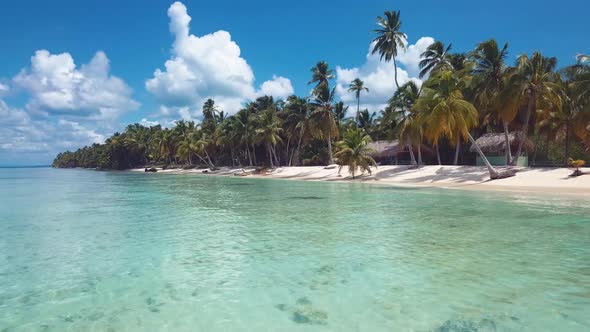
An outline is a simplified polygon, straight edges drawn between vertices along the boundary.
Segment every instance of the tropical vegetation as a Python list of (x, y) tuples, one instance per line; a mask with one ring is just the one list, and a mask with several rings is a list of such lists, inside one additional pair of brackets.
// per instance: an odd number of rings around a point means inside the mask
[[(513, 151), (510, 146), (509, 133), (518, 132), (536, 144), (531, 160), (567, 165), (570, 159), (590, 161), (590, 56), (578, 55), (576, 63), (559, 68), (556, 58), (537, 52), (519, 55), (511, 66), (508, 59), (510, 45), (491, 39), (480, 43), (468, 53), (453, 53), (451, 44), (435, 41), (422, 55), (420, 77), (425, 79), (421, 85), (414, 81), (398, 82), (397, 71), (392, 86), (392, 96), (383, 110), (376, 112), (361, 108), (361, 95), (371, 93), (371, 87), (358, 78), (349, 83), (348, 90), (356, 98), (356, 109), (350, 118), (347, 106), (335, 96), (335, 72), (326, 61), (320, 61), (311, 68), (310, 96), (291, 96), (282, 101), (269, 96), (262, 96), (238, 109), (221, 110), (212, 98), (204, 102), (199, 121), (178, 120), (170, 127), (130, 124), (122, 133), (116, 133), (101, 144), (94, 144), (75, 151), (59, 153), (52, 164), (56, 167), (80, 167), (106, 169), (125, 169), (147, 165), (174, 167), (262, 166), (323, 165), (335, 163), (348, 167), (353, 177), (360, 171), (369, 173), (375, 164), (369, 146), (372, 140), (398, 140), (407, 152), (407, 162), (418, 167), (425, 163), (448, 164), (473, 163), (474, 154), (468, 152), (467, 143), (473, 145), (487, 165), (492, 178), (499, 177), (501, 173), (490, 164), (475, 142), (475, 138), (487, 133), (498, 133), (505, 137), (505, 165), (514, 165), (523, 153), (523, 138)], [(372, 52), (397, 69), (398, 52), (404, 52), (408, 39), (403, 32), (400, 11), (388, 11), (377, 18), (376, 36), (372, 42)], [(435, 158), (424, 158), (424, 146), (436, 151)]]

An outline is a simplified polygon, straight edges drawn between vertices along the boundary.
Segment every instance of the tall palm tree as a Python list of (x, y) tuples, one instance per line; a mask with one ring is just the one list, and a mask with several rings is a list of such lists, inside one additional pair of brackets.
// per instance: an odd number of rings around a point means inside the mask
[(573, 128), (575, 133), (587, 147), (587, 151), (590, 151), (590, 56), (586, 55), (578, 55), (578, 62), (570, 68), (565, 68), (570, 72), (574, 72), (570, 74), (570, 79), (573, 83), (571, 85), (573, 99), (577, 105), (577, 109)]
[(294, 96), (290, 96), (287, 100), (287, 103), (284, 110), (287, 113), (284, 122), (284, 128), (289, 140), (294, 139), (298, 142), (289, 156), (288, 166), (292, 166), (294, 157), (299, 156), (302, 145), (307, 143), (311, 137), (310, 122), (311, 107), (305, 99)]
[(387, 114), (389, 118), (384, 118), (384, 122), (398, 124), (397, 130), (399, 135), (401, 144), (406, 144), (408, 148), (412, 165), (416, 165), (416, 159), (413, 150), (413, 146), (419, 138), (420, 132), (416, 122), (413, 121), (414, 115), (412, 111), (413, 106), (420, 94), (420, 89), (414, 81), (409, 81), (400, 87), (389, 101), (389, 107), (392, 111)]
[(508, 102), (504, 107), (509, 111), (518, 111), (522, 106), (526, 104), (526, 108), (525, 117), (522, 129), (523, 133), (523, 138), (519, 143), (516, 154), (511, 161), (511, 166), (516, 163), (522, 151), (523, 144), (527, 139), (530, 120), (533, 113), (542, 108), (550, 108), (554, 106), (560, 107), (561, 101), (560, 99), (559, 86), (556, 82), (557, 78), (555, 71), (557, 59), (553, 57), (545, 57), (539, 52), (534, 52), (530, 57), (525, 54), (521, 55), (517, 60), (517, 66), (512, 72), (505, 87), (505, 95), (501, 97)]
[(400, 19), (400, 11), (384, 11), (384, 17), (378, 16), (377, 21), (378, 29), (372, 31), (377, 34), (377, 37), (373, 39), (374, 46), (373, 47), (372, 54), (379, 53), (381, 60), (385, 59), (386, 62), (393, 61), (395, 73), (394, 74), (395, 83), (398, 91), (400, 87), (398, 81), (396, 56), (397, 56), (398, 49), (406, 50), (407, 39), (407, 35), (400, 31), (402, 23)]
[(315, 89), (312, 96), (313, 100), (311, 104), (313, 108), (313, 110), (310, 116), (312, 131), (316, 138), (325, 140), (327, 144), (329, 157), (328, 164), (332, 164), (333, 162), (332, 139), (337, 138), (338, 134), (338, 127), (335, 120), (335, 116), (333, 111), (334, 89), (330, 90), (327, 82), (323, 82)]
[(358, 78), (355, 78), (349, 85), (348, 91), (350, 92), (354, 92), (357, 100), (357, 107), (356, 120), (358, 124), (359, 119), (360, 105), (360, 95), (363, 90), (369, 93), (369, 89), (365, 86), (363, 81)]
[(421, 114), (425, 119), (428, 136), (436, 140), (441, 136), (445, 135), (452, 141), (462, 139), (471, 141), (480, 155), (487, 167), (490, 174), (490, 179), (496, 179), (502, 176), (489, 162), (471, 135), (470, 130), (478, 125), (478, 113), (474, 105), (465, 100), (462, 91), (466, 84), (465, 81), (457, 77), (450, 71), (444, 71), (438, 76), (428, 81), (423, 93), (414, 106), (415, 109), (420, 110)]
[(506, 147), (505, 152), (507, 165), (511, 163), (511, 153), (509, 137), (509, 125), (514, 119), (517, 114), (516, 108), (508, 109), (502, 107), (501, 98), (500, 94), (504, 87), (504, 80), (506, 76), (506, 67), (505, 60), (508, 54), (508, 45), (507, 43), (500, 49), (497, 43), (493, 38), (477, 45), (476, 49), (468, 56), (474, 65), (470, 73), (474, 76), (474, 85), (477, 92), (475, 100), (477, 105), (491, 115), (496, 117), (502, 122)]
[(427, 47), (427, 49), (421, 55), (422, 60), (419, 63), (419, 67), (421, 70), (418, 77), (422, 78), (430, 73), (434, 73), (446, 70), (454, 70), (453, 65), (451, 62), (450, 53), (449, 53), (452, 47), (452, 44), (450, 44), (446, 47), (441, 41), (437, 41)]
[(560, 107), (552, 107), (538, 111), (538, 115), (540, 120), (538, 124), (540, 130), (547, 134), (549, 138), (556, 141), (563, 140), (564, 144), (564, 153), (563, 160), (564, 166), (568, 165), (571, 138), (573, 134), (582, 131), (587, 131), (590, 122), (586, 117), (584, 111), (588, 104), (590, 98), (588, 90), (589, 86), (585, 88), (584, 83), (590, 85), (590, 67), (580, 63), (566, 67), (561, 70), (557, 83), (560, 85), (561, 103)]
[(265, 145), (268, 153), (271, 168), (274, 168), (273, 157), (277, 163), (279, 162), (276, 156), (275, 147), (278, 144), (282, 142), (281, 134), (283, 130), (281, 126), (281, 121), (276, 113), (276, 109), (272, 108), (268, 108), (258, 115), (258, 129), (256, 129), (256, 141)]
[(255, 131), (253, 123), (253, 116), (248, 109), (241, 109), (235, 116), (234, 136), (239, 137), (238, 143), (244, 148), (245, 152), (245, 157), (248, 161), (250, 166), (256, 165), (254, 146), (254, 133)]
[(311, 68), (312, 75), (312, 79), (307, 84), (312, 84), (316, 83), (316, 89), (320, 84), (324, 83), (328, 84), (329, 80), (333, 79), (335, 76), (333, 70), (329, 68), (329, 64), (325, 61), (319, 61), (315, 66)]
[(376, 161), (369, 155), (373, 150), (367, 146), (371, 141), (371, 137), (362, 130), (358, 128), (350, 128), (344, 135), (343, 140), (337, 143), (338, 151), (335, 155), (338, 159), (338, 163), (340, 166), (339, 173), (343, 166), (348, 166), (349, 173), (351, 174), (353, 179), (355, 179), (355, 174), (357, 169), (360, 169), (361, 173), (367, 172), (372, 175), (371, 166), (376, 167)]

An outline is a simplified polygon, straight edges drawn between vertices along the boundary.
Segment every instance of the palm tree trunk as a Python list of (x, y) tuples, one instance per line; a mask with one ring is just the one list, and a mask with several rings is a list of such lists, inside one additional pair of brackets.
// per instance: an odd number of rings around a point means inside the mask
[(248, 144), (246, 144), (246, 152), (248, 159), (250, 167), (251, 166), (253, 166), (252, 158), (251, 155), (250, 150)]
[(332, 149), (331, 136), (332, 135), (328, 134), (328, 146), (329, 160), (328, 165), (333, 164), (333, 156)]
[(398, 91), (400, 87), (398, 81), (397, 69), (397, 65), (395, 57), (393, 57), (394, 70), (394, 78), (397, 89)]
[(257, 161), (256, 154), (255, 145), (256, 144), (252, 143), (252, 150), (254, 165), (257, 165)]
[(358, 129), (359, 120), (360, 110), (360, 96), (357, 96), (357, 106), (356, 119), (356, 123)]
[(411, 165), (415, 165), (417, 164), (415, 156), (413, 150), (412, 143), (408, 144), (408, 147), (411, 161)]
[(418, 164), (419, 166), (422, 165), (423, 162), (422, 161), (421, 144), (418, 144)]
[(205, 149), (205, 154), (208, 161), (209, 165), (211, 169), (214, 169), (215, 167), (208, 154), (206, 150)]
[(518, 161), (519, 158), (522, 151), (522, 147), (525, 141), (527, 140), (529, 123), (531, 114), (536, 107), (536, 97), (533, 92), (529, 97), (530, 98), (528, 104), (525, 120), (522, 131), (522, 137), (518, 145), (516, 155), (512, 159), (510, 165), (514, 166)]
[(280, 166), (280, 161), (278, 157), (277, 156), (275, 147), (271, 145), (272, 150), (274, 158), (275, 158), (276, 164), (278, 166)]
[(461, 139), (459, 138), (456, 145), (456, 149), (454, 159), (454, 165), (458, 165), (459, 154), (461, 145)]
[(295, 154), (295, 153), (299, 154), (303, 136), (303, 130), (302, 128), (298, 142), (298, 144), (296, 150), (294, 150), (290, 160), (289, 162), (289, 166), (292, 166), (292, 159), (294, 158)]
[(440, 153), (439, 149), (438, 140), (437, 140), (435, 145), (437, 157), (438, 165), (442, 165), (440, 157)]
[(486, 166), (488, 169), (490, 176), (491, 179), (496, 179), (500, 177), (500, 175), (497, 171), (490, 163), (483, 152), (477, 144), (473, 138), (470, 133), (468, 133), (468, 137), (471, 143), (476, 149), (478, 153), (484, 162)]
[(271, 149), (269, 144), (267, 144), (267, 149), (269, 157), (270, 165), (271, 168), (274, 168), (274, 166), (272, 158), (272, 154)]
[(509, 138), (508, 123), (507, 125), (506, 121), (503, 121), (504, 133), (505, 138), (505, 142), (506, 148), (505, 147), (506, 161), (506, 165), (510, 165), (512, 156), (511, 151), (511, 146)]
[(569, 122), (570, 121), (566, 122), (565, 145), (565, 149), (563, 162), (566, 167), (568, 166), (568, 159), (570, 147), (569, 141), (569, 137), (570, 127)]

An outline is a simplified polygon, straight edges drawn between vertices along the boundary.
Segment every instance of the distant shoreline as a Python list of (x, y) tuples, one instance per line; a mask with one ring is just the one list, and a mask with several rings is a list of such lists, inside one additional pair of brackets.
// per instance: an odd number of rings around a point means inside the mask
[(0, 166), (0, 169), (13, 169), (30, 168), (50, 168), (53, 166), (49, 165), (26, 165), (22, 166)]
[[(339, 177), (337, 168), (327, 169), (323, 166), (293, 167), (279, 167), (262, 174), (253, 174), (254, 168), (250, 167), (240, 168), (222, 167), (215, 171), (199, 169), (169, 169), (165, 170), (159, 169), (156, 174), (178, 174), (210, 176), (237, 176), (242, 175), (246, 177), (284, 179), (310, 181), (341, 182), (360, 183), (416, 187), (429, 187), (470, 190), (492, 191), (528, 192), (551, 194), (551, 195), (564, 194), (582, 195), (590, 197), (590, 168), (581, 169), (588, 174), (573, 178), (569, 177), (573, 170), (568, 168), (520, 168), (516, 176), (505, 179), (490, 181), (486, 167), (470, 166), (423, 166), (417, 169), (413, 169), (408, 166), (379, 166), (371, 176), (364, 175), (353, 180), (344, 166)], [(134, 172), (144, 172), (144, 168), (128, 170)]]

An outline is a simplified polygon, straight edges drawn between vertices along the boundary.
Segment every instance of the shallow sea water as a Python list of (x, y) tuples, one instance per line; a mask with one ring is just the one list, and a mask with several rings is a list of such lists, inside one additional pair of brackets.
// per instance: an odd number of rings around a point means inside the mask
[(46, 169), (0, 169), (0, 331), (450, 331), (590, 331), (590, 200), (584, 197), (497, 193), (435, 189), (413, 189), (361, 184), (305, 182), (283, 180)]

